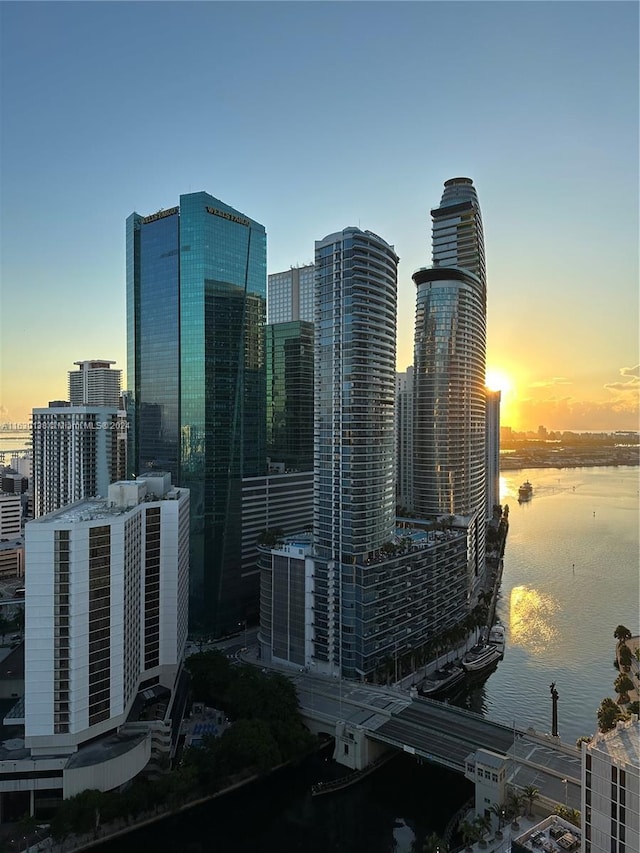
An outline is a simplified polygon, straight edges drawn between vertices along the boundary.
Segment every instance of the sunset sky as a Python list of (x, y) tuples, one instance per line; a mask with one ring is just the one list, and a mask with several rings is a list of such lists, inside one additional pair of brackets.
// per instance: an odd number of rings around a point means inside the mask
[(504, 387), (502, 423), (517, 429), (613, 430), (638, 428), (638, 3), (628, 2), (270, 2), (0, 3), (1, 113), (0, 167), (2, 326), (0, 422), (24, 422), (32, 408), (66, 396), (67, 373), (79, 359), (111, 358), (125, 371), (125, 218), (134, 210), (143, 215), (178, 204), (180, 193), (205, 190), (266, 226), (269, 273), (313, 261), (314, 241), (350, 225), (372, 230), (394, 245), (399, 256), (398, 370), (412, 363), (415, 292), (411, 274), (431, 262), (429, 210), (438, 205), (446, 178), (471, 176), (479, 194), (485, 230), (488, 288), (488, 373)]

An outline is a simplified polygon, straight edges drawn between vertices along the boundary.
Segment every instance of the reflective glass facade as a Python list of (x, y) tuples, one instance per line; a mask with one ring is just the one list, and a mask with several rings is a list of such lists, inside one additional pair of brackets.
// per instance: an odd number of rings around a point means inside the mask
[(482, 219), (477, 194), (471, 179), (462, 177), (446, 180), (440, 206), (431, 211), (433, 226), (433, 268), (419, 270), (412, 276), (417, 288), (416, 321), (414, 345), (414, 511), (423, 516), (445, 514), (469, 517), (468, 554), (470, 589), (484, 570), (486, 486), (485, 426), (486, 298), (486, 269)]
[(284, 463), (286, 470), (310, 471), (313, 467), (313, 397), (314, 339), (312, 323), (299, 321), (286, 323), (270, 324), (266, 326), (267, 400), (267, 453), (272, 463)]
[(257, 581), (241, 578), (241, 478), (264, 473), (266, 459), (264, 326), (266, 299), (266, 235), (264, 227), (205, 192), (181, 195), (179, 206), (144, 218), (134, 213), (127, 219), (127, 288), (128, 380), (135, 397), (132, 417), (134, 449), (132, 455), (137, 472), (156, 467), (171, 472), (177, 484), (191, 489), (191, 578), (190, 619), (192, 629), (218, 633), (235, 628), (257, 595)]
[(482, 507), (484, 518), (485, 472), (485, 319), (482, 307), (482, 288), (478, 279), (464, 270), (435, 268), (417, 271), (412, 278), (417, 286), (414, 377), (414, 511), (424, 518), (440, 514), (469, 515)]
[(362, 589), (367, 565), (395, 535), (395, 432), (394, 425), (397, 279), (398, 258), (392, 246), (371, 232), (349, 228), (316, 242), (314, 481), (314, 655), (321, 665), (349, 676), (363, 675)]

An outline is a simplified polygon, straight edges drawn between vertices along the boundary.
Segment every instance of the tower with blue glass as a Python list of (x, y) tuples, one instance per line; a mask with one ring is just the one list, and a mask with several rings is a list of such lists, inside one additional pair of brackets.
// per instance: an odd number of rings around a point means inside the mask
[(254, 610), (258, 592), (256, 578), (241, 575), (241, 479), (263, 474), (266, 461), (266, 398), (264, 340), (266, 293), (266, 231), (262, 225), (205, 192), (181, 195), (179, 205), (144, 217), (132, 212), (126, 222), (128, 383), (133, 396), (131, 419), (132, 474), (157, 469), (171, 472), (174, 482), (191, 490), (191, 526), (190, 623), (192, 631), (221, 634), (232, 630)]

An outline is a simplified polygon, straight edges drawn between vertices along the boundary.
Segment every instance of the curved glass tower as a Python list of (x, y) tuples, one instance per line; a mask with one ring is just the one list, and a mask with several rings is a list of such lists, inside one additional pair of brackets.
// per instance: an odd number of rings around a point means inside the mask
[(447, 514), (466, 517), (469, 528), (469, 572), (476, 577), (484, 570), (484, 515), (486, 496), (485, 420), (486, 306), (486, 271), (482, 219), (476, 191), (470, 178), (455, 178), (446, 181), (440, 206), (431, 211), (433, 226), (433, 268), (419, 270), (412, 276), (417, 288), (416, 320), (414, 350), (414, 511), (424, 516)]

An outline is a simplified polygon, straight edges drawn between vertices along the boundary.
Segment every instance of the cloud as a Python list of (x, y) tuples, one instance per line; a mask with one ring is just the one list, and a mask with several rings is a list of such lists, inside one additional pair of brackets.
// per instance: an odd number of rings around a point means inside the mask
[(530, 387), (535, 388), (540, 388), (570, 385), (572, 384), (571, 380), (564, 377), (550, 377), (552, 378), (537, 381), (530, 384)]
[(535, 429), (541, 424), (552, 430), (597, 431), (634, 430), (638, 429), (638, 396), (626, 394), (615, 394), (607, 401), (599, 401), (577, 400), (570, 396), (562, 397), (551, 396), (544, 399), (524, 399), (518, 401), (515, 424), (506, 424), (518, 429)]
[(626, 367), (620, 368), (620, 374), (623, 376), (630, 376), (640, 378), (640, 364), (630, 368)]
[(638, 392), (640, 389), (640, 364), (633, 367), (623, 367), (619, 369), (620, 376), (628, 377), (628, 381), (624, 382), (619, 382), (608, 383), (603, 386), (610, 391), (625, 393), (632, 392)]

